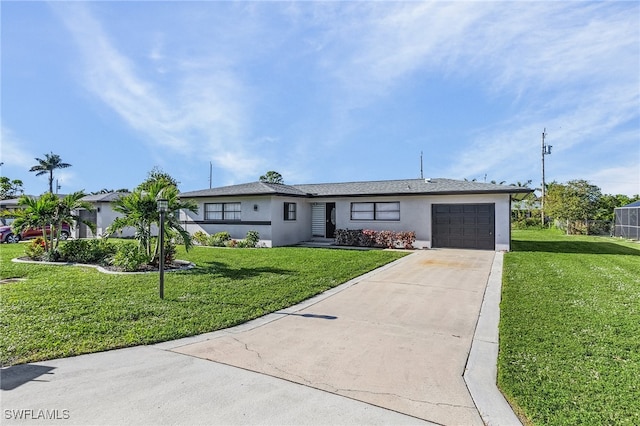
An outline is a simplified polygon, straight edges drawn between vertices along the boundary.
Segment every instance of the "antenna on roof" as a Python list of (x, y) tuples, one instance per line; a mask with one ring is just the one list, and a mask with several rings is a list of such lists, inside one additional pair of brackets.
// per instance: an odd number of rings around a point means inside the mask
[(420, 157), (420, 167), (421, 179), (424, 179), (423, 172), (423, 153), (421, 150)]
[(212, 163), (210, 160), (209, 181), (209, 187), (211, 190), (212, 186)]

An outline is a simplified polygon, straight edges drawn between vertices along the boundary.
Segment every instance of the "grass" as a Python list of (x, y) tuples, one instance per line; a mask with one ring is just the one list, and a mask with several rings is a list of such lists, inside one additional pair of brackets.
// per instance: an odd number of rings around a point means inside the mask
[(512, 249), (505, 257), (501, 311), (498, 385), (526, 424), (543, 425), (585, 424), (590, 425), (640, 425), (640, 245), (609, 238), (569, 236), (551, 230), (543, 231), (514, 231)]
[(187, 253), (179, 249), (178, 258), (193, 261), (197, 266), (194, 270), (165, 273), (165, 300), (160, 300), (158, 294), (158, 274), (105, 275), (90, 267), (36, 265), (14, 263), (9, 260), (23, 255), (24, 244), (1, 244), (0, 249), (0, 279), (25, 277), (25, 281), (0, 284), (0, 361), (3, 366), (165, 341), (212, 331), (233, 326), (292, 305), (403, 256), (401, 252), (287, 248), (259, 249), (222, 249), (195, 247)]

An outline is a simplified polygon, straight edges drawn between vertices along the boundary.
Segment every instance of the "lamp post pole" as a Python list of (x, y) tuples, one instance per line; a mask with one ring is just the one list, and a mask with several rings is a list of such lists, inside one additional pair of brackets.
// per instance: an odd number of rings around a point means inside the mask
[(164, 265), (165, 261), (164, 246), (164, 228), (165, 214), (168, 209), (168, 200), (164, 199), (157, 199), (157, 208), (160, 215), (159, 240), (160, 247), (159, 264), (159, 293), (160, 299), (164, 299)]

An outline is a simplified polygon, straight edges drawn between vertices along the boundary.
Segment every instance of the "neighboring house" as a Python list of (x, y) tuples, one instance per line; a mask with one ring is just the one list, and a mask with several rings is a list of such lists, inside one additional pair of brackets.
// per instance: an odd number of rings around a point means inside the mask
[[(97, 236), (103, 236), (107, 229), (120, 214), (114, 211), (111, 203), (127, 193), (114, 192), (104, 194), (88, 195), (82, 198), (82, 200), (90, 203), (94, 206), (94, 211), (81, 210), (79, 214), (83, 219), (86, 219), (96, 224), (96, 234), (94, 235), (89, 227), (82, 223), (79, 223), (73, 235), (77, 238), (87, 238)], [(135, 228), (126, 228), (119, 232), (113, 235), (113, 237), (132, 237), (135, 232)]]
[(640, 200), (627, 205), (614, 209), (615, 217), (615, 227), (614, 234), (615, 236), (635, 240), (640, 240)]
[[(15, 210), (19, 208), (18, 203), (19, 198), (16, 198), (12, 199), (8, 199), (0, 200), (0, 212), (8, 210), (9, 211)], [(32, 198), (34, 197), (30, 196), (28, 196)]]
[(416, 232), (416, 248), (470, 248), (494, 250), (510, 250), (510, 208), (512, 198), (521, 198), (534, 191), (527, 188), (439, 178), (320, 184), (286, 185), (258, 182), (180, 193), (180, 199), (193, 200), (198, 204), (198, 214), (182, 211), (182, 223), (190, 234), (200, 231), (211, 234), (227, 230), (233, 238), (243, 238), (249, 230), (257, 230), (264, 244), (272, 247), (296, 244), (304, 241), (332, 239), (336, 229), (365, 229)]
[[(112, 192), (104, 194), (88, 195), (82, 198), (82, 201), (86, 201), (93, 205), (94, 210), (90, 211), (82, 209), (79, 212), (80, 217), (96, 224), (96, 231), (95, 236), (90, 228), (81, 222), (71, 229), (72, 236), (75, 238), (91, 238), (97, 236), (103, 236), (108, 228), (119, 214), (113, 210), (111, 203), (120, 197), (128, 193)], [(18, 199), (7, 199), (5, 200), (0, 200), (0, 211), (18, 209)], [(116, 237), (132, 237), (135, 232), (134, 228), (126, 228), (112, 236)], [(58, 194), (59, 198), (65, 195)]]

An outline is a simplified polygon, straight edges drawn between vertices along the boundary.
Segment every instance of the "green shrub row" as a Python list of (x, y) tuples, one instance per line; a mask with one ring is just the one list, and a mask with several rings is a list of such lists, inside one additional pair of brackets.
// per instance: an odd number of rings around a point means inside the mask
[[(138, 244), (130, 241), (119, 244), (112, 243), (106, 239), (87, 239), (69, 240), (62, 244), (57, 249), (47, 253), (44, 249), (44, 240), (40, 236), (26, 246), (25, 251), (26, 256), (34, 260), (91, 264), (106, 266), (113, 266), (123, 271), (138, 271), (151, 263), (150, 257), (141, 251)], [(164, 254), (165, 264), (170, 264), (174, 261), (176, 253), (176, 244), (169, 239), (165, 244)], [(157, 239), (153, 238), (151, 244), (155, 245)]]
[(197, 231), (192, 237), (197, 244), (205, 246), (238, 248), (253, 248), (258, 247), (260, 238), (258, 231), (251, 230), (247, 232), (245, 239), (239, 240), (232, 239), (228, 232), (220, 232), (213, 235), (209, 235), (202, 231)]
[(118, 249), (116, 245), (104, 239), (76, 240), (70, 240), (61, 245), (56, 249), (45, 253), (43, 237), (37, 237), (25, 247), (25, 255), (31, 259), (38, 260), (78, 263), (107, 265), (116, 253)]

